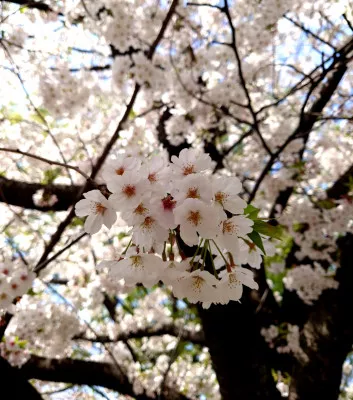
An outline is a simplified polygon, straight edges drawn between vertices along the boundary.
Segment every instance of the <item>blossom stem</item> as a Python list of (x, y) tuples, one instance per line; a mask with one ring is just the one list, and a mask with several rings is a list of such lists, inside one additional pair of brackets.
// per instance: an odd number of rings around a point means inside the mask
[(179, 253), (179, 254), (183, 261), (184, 260), (187, 258), (180, 245), (180, 243), (177, 235), (175, 235), (175, 238)]
[(211, 250), (210, 243), (211, 242), (207, 241), (208, 246), (208, 250), (210, 257), (213, 270), (214, 274), (214, 275), (218, 280), (219, 278), (214, 262), (213, 256)]
[(174, 236), (172, 231), (170, 231), (169, 236), (170, 245), (169, 258), (170, 261), (174, 261), (174, 255), (173, 248)]
[(195, 252), (190, 262), (190, 265), (193, 266), (193, 262), (198, 253), (204, 239), (201, 239)]
[(132, 238), (131, 238), (127, 246), (123, 252), (122, 251), (122, 255), (125, 255), (127, 252), (132, 243)]
[(226, 266), (230, 265), (229, 264), (222, 252), (214, 240), (212, 238), (212, 241), (215, 245), (219, 253), (225, 262)]
[(206, 239), (204, 243), (204, 245), (201, 252), (201, 257), (203, 261), (202, 263), (201, 270), (204, 270), (205, 265), (205, 261), (207, 253), (208, 245), (208, 240)]
[(167, 260), (166, 253), (166, 244), (168, 243), (164, 242), (162, 256), (163, 261), (166, 261)]

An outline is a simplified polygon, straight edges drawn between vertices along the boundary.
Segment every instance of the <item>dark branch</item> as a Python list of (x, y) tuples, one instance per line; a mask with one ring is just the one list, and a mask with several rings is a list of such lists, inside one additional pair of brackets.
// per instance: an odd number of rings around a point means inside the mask
[(204, 335), (202, 331), (192, 331), (184, 328), (180, 328), (173, 324), (168, 324), (155, 328), (143, 328), (130, 332), (123, 332), (119, 333), (115, 339), (112, 339), (107, 336), (99, 336), (95, 338), (89, 338), (85, 336), (78, 336), (74, 338), (80, 340), (85, 340), (93, 342), (102, 343), (108, 343), (120, 341), (125, 341), (131, 339), (139, 339), (145, 337), (160, 336), (165, 335), (169, 335), (177, 337), (181, 337), (184, 341), (188, 341), (195, 344), (204, 345)]
[[(36, 379), (55, 382), (64, 382), (82, 385), (95, 385), (114, 390), (122, 394), (131, 396), (137, 400), (151, 400), (155, 398), (148, 396), (145, 393), (141, 394), (135, 394), (131, 383), (127, 381), (124, 375), (111, 363), (103, 362), (86, 361), (68, 358), (60, 359), (54, 359), (32, 356), (28, 362), (23, 366), (21, 370), (28, 379)], [(168, 400), (188, 400), (188, 398), (174, 389), (168, 386), (161, 395), (159, 399)]]
[[(14, 206), (18, 206), (24, 208), (37, 210), (45, 212), (50, 210), (55, 211), (62, 211), (67, 209), (74, 204), (81, 187), (76, 185), (62, 185), (50, 184), (46, 185), (38, 183), (29, 183), (15, 180), (11, 180), (0, 176), (0, 201)], [(38, 190), (42, 190), (44, 194), (44, 198), (54, 195), (57, 197), (58, 201), (51, 206), (39, 205), (35, 204), (33, 200), (33, 196)]]
[(348, 44), (343, 47), (339, 57), (335, 58), (328, 69), (323, 72), (322, 79), (326, 77), (328, 71), (332, 72), (326, 83), (318, 94), (317, 99), (310, 108), (308, 112), (303, 112), (298, 126), (294, 131), (270, 158), (257, 180), (251, 193), (248, 200), (250, 202), (255, 198), (257, 191), (265, 177), (277, 160), (279, 156), (292, 141), (297, 138), (303, 138), (305, 141), (317, 121), (323, 110), (330, 100), (337, 88), (342, 78), (347, 70), (347, 61), (346, 56), (353, 48), (353, 39)]
[(353, 176), (353, 166), (351, 166), (342, 176), (326, 191), (327, 197), (331, 199), (339, 199), (346, 195), (348, 193), (350, 186), (348, 185), (352, 182)]
[(38, 1), (15, 0), (3, 0), (4, 2), (16, 4), (25, 7), (30, 8), (37, 9), (41, 11), (50, 12), (54, 12), (54, 11), (50, 6), (45, 3)]
[[(3, 398), (8, 398), (8, 394), (11, 393), (10, 398), (15, 400), (15, 399), (38, 400), (43, 400), (41, 396), (31, 384), (27, 381), (27, 377), (20, 368), (13, 367), (4, 359), (0, 356), (0, 373), (2, 385), (2, 392), (4, 396), (0, 396)], [(8, 393), (6, 389), (10, 391)]]

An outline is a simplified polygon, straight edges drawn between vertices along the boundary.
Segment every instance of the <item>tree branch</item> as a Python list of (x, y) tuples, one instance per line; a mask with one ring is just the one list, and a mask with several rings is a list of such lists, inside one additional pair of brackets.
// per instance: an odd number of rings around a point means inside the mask
[[(0, 373), (2, 385), (2, 392), (7, 398), (7, 394), (11, 393), (11, 398), (15, 400), (15, 399), (38, 400), (43, 400), (41, 396), (37, 391), (27, 380), (26, 376), (20, 368), (13, 367), (4, 359), (0, 356)], [(8, 392), (6, 391), (6, 387), (10, 391)]]
[[(64, 382), (82, 385), (95, 385), (100, 386), (117, 391), (122, 394), (131, 396), (137, 400), (155, 400), (155, 397), (148, 396), (144, 393), (140, 394), (136, 394), (133, 389), (133, 385), (126, 381), (125, 377), (113, 364), (105, 362), (86, 361), (75, 359), (66, 358), (60, 359), (52, 359), (35, 356), (31, 356), (30, 360), (20, 369), (28, 379), (36, 379), (55, 382)], [(174, 389), (168, 386), (160, 396), (160, 400), (188, 400), (188, 398)]]
[(77, 167), (78, 166), (73, 166), (68, 164), (59, 162), (52, 160), (47, 159), (27, 152), (22, 151), (18, 149), (6, 148), (0, 147), (0, 151), (13, 153), (26, 156), (43, 162), (51, 165), (55, 165), (63, 167), (69, 169), (73, 170), (81, 175), (88, 181), (90, 180), (92, 184), (92, 181), (88, 175)]
[(99, 336), (92, 338), (82, 335), (74, 337), (75, 340), (82, 340), (100, 343), (113, 343), (119, 341), (125, 341), (131, 339), (139, 339), (145, 337), (160, 336), (165, 335), (169, 335), (177, 337), (180, 336), (184, 341), (188, 341), (194, 343), (194, 344), (205, 345), (204, 336), (203, 331), (193, 331), (183, 328), (181, 329), (177, 326), (173, 324), (165, 324), (165, 325), (154, 327), (148, 328), (140, 328), (136, 330), (129, 332), (120, 332), (116, 338), (112, 339), (107, 336)]
[(38, 1), (15, 0), (3, 0), (4, 2), (11, 3), (30, 8), (37, 9), (41, 11), (50, 12), (55, 12), (50, 6), (45, 3)]
[[(10, 205), (21, 207), (23, 208), (37, 210), (45, 212), (50, 211), (61, 211), (66, 210), (74, 204), (82, 187), (77, 185), (48, 184), (48, 185), (37, 183), (31, 183), (8, 179), (4, 177), (0, 176), (0, 201)], [(54, 195), (57, 197), (57, 202), (50, 206), (48, 205), (44, 205), (34, 204), (33, 197), (37, 191), (43, 191), (43, 197)]]
[(332, 75), (328, 78), (326, 83), (322, 88), (315, 101), (307, 113), (303, 112), (298, 126), (295, 130), (270, 158), (257, 180), (251, 193), (248, 200), (250, 202), (254, 199), (259, 188), (263, 180), (274, 164), (279, 156), (285, 149), (290, 142), (297, 138), (301, 138), (305, 139), (310, 133), (315, 123), (318, 119), (326, 105), (327, 105), (338, 86), (347, 69), (347, 56), (349, 52), (353, 50), (353, 40), (350, 40), (347, 45), (343, 46), (339, 56), (335, 58), (327, 70), (324, 71), (322, 80), (326, 76), (328, 71), (332, 71)]

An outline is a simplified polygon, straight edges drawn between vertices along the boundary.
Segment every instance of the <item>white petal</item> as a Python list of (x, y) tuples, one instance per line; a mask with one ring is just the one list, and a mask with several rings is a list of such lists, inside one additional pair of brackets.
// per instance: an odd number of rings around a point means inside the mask
[(109, 229), (111, 228), (115, 221), (116, 221), (117, 217), (116, 211), (110, 208), (107, 208), (104, 213), (103, 216), (103, 222), (105, 226)]
[(84, 200), (80, 200), (75, 206), (75, 212), (78, 217), (82, 217), (90, 214), (91, 210), (90, 206), (91, 202), (90, 200), (82, 199)]
[(225, 201), (224, 208), (228, 211), (232, 212), (234, 214), (242, 213), (244, 209), (247, 205), (246, 201), (237, 196), (235, 196), (233, 197), (227, 201)]
[(99, 190), (93, 190), (83, 194), (85, 198), (96, 202), (100, 202), (105, 200), (105, 198)]
[(180, 235), (183, 241), (189, 246), (197, 245), (199, 240), (198, 236), (197, 235), (196, 230), (192, 228), (189, 224), (182, 224), (180, 227)]
[(90, 234), (94, 234), (98, 232), (102, 226), (103, 218), (101, 214), (92, 214), (88, 216), (85, 222), (84, 227), (85, 231)]

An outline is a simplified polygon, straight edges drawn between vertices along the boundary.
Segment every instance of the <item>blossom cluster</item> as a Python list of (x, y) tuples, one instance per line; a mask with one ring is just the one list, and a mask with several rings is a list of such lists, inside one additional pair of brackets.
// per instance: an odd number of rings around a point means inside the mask
[(303, 360), (301, 361), (306, 362), (309, 360), (307, 355), (301, 347), (300, 344), (300, 330), (299, 326), (295, 325), (288, 324), (288, 332), (286, 337), (287, 343), (285, 346), (281, 346), (277, 347), (277, 351), (280, 353), (291, 353), (298, 359)]
[(16, 298), (21, 296), (26, 293), (29, 288), (30, 288), (35, 277), (35, 274), (30, 271), (23, 265), (17, 262), (11, 262), (7, 261), (0, 264), (0, 311), (13, 311), (13, 302)]
[(291, 291), (295, 290), (304, 303), (312, 306), (313, 301), (317, 300), (323, 291), (327, 289), (337, 289), (339, 284), (333, 277), (328, 275), (322, 267), (318, 263), (314, 263), (314, 267), (307, 265), (298, 266), (289, 271), (283, 281), (286, 288)]
[(7, 360), (11, 365), (16, 367), (20, 367), (27, 362), (30, 357), (30, 355), (26, 348), (26, 341), (19, 341), (18, 338), (11, 336), (12, 337), (3, 338), (3, 340), (0, 344), (0, 353), (1, 357)]
[(271, 324), (268, 328), (263, 327), (260, 332), (264, 339), (268, 344), (271, 349), (275, 347), (278, 353), (292, 353), (295, 357), (304, 361), (304, 362), (308, 361), (308, 357), (302, 348), (300, 344), (300, 330), (299, 326), (295, 325), (288, 324), (284, 329), (283, 325), (279, 327)]
[(15, 336), (27, 342), (27, 349), (34, 350), (39, 354), (44, 354), (50, 357), (62, 357), (71, 353), (71, 339), (80, 331), (80, 324), (76, 316), (71, 312), (62, 304), (54, 304), (50, 303), (46, 304), (35, 302), (31, 302), (24, 296), (19, 304), (19, 306), (6, 331), (5, 337), (10, 337)]
[(74, 115), (79, 110), (81, 106), (87, 102), (90, 95), (90, 88), (83, 84), (84, 77), (73, 77), (66, 65), (62, 65), (60, 64), (50, 75), (40, 76), (40, 84), (39, 88), (43, 101), (43, 102), (53, 115), (60, 117), (64, 115)]
[(252, 271), (241, 266), (248, 264), (254, 268), (259, 268), (264, 254), (263, 237), (253, 230), (254, 223), (258, 222), (256, 208), (250, 208), (239, 196), (243, 186), (237, 177), (212, 175), (213, 162), (208, 154), (200, 153), (193, 149), (185, 149), (180, 152), (179, 157), (173, 156), (169, 164), (163, 158), (156, 156), (144, 162), (138, 158), (129, 156), (122, 156), (109, 162), (104, 169), (102, 175), (110, 194), (108, 199), (100, 190), (93, 190), (84, 194), (85, 198), (77, 203), (75, 209), (78, 216), (88, 216), (85, 222), (85, 230), (92, 234), (98, 232), (103, 224), (110, 229), (117, 219), (117, 214), (131, 229), (132, 238), (130, 243), (118, 260), (104, 261), (100, 264), (100, 269), (105, 270), (115, 279), (124, 279), (126, 285), (131, 286), (140, 283), (149, 288), (161, 281), (172, 286), (174, 295), (178, 298), (187, 298), (191, 303), (202, 302), (205, 308), (212, 303), (226, 304), (229, 300), (240, 300), (244, 285), (256, 290), (258, 286), (254, 279)]

